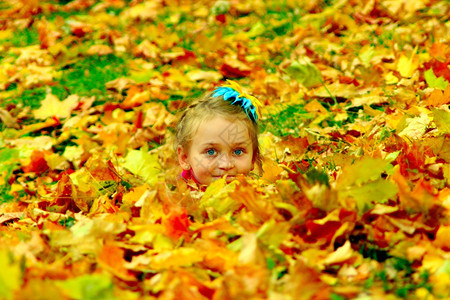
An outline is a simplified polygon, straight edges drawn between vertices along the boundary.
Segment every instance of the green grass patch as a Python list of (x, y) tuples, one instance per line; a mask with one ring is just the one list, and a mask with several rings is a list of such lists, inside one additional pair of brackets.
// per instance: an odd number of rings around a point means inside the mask
[(18, 164), (19, 150), (7, 148), (0, 149), (0, 203), (1, 203), (13, 200), (13, 196), (9, 194), (10, 188), (10, 184), (9, 186), (8, 180), (12, 173), (16, 168)]
[[(108, 55), (102, 56), (94, 55), (78, 59), (73, 63), (62, 68), (63, 73), (58, 84), (51, 86), (51, 92), (61, 100), (66, 98), (72, 94), (76, 94), (80, 96), (96, 96), (96, 101), (99, 103), (105, 102), (108, 96), (105, 83), (124, 76), (128, 75), (128, 70), (125, 59), (112, 55)], [(0, 106), (5, 106), (9, 104), (21, 105), (35, 110), (41, 106), (41, 102), (45, 97), (47, 93), (47, 87), (36, 87), (38, 88), (29, 89), (3, 100)], [(8, 90), (17, 90), (16, 84), (9, 86)]]
[(73, 217), (69, 216), (70, 217), (60, 219), (60, 220), (57, 222), (61, 225), (67, 228), (71, 228), (75, 223), (75, 219)]
[[(423, 271), (419, 273), (417, 279), (414, 280), (412, 276), (416, 271), (410, 261), (404, 258), (389, 255), (389, 251), (369, 244), (366, 244), (360, 248), (360, 252), (365, 258), (369, 258), (385, 264), (385, 268), (372, 275), (365, 283), (365, 288), (369, 289), (376, 283), (381, 284), (385, 292), (391, 292), (402, 298), (408, 298), (409, 295), (419, 288), (424, 288), (431, 292), (432, 287), (429, 281), (429, 275), (427, 271)], [(393, 279), (387, 269), (389, 267), (397, 272), (397, 274)]]
[(45, 15), (46, 19), (50, 22), (52, 22), (57, 18), (59, 17), (65, 20), (67, 20), (72, 16), (88, 15), (88, 11), (87, 10), (83, 10), (81, 11), (56, 11), (49, 13)]
[(303, 104), (294, 104), (292, 105), (285, 105), (281, 106), (275, 111), (270, 113), (266, 118), (262, 120), (261, 125), (261, 130), (270, 132), (277, 136), (283, 136), (292, 135), (297, 137), (300, 136), (300, 130), (303, 124), (314, 118), (304, 108)]
[(11, 38), (4, 41), (6, 44), (10, 43), (15, 47), (24, 47), (32, 45), (39, 44), (39, 38), (37, 29), (33, 27), (32, 27), (22, 30), (16, 30)]
[(128, 75), (128, 70), (125, 59), (124, 59), (111, 54), (102, 56), (94, 55), (81, 58), (72, 64), (64, 67), (62, 76), (59, 85), (52, 87), (52, 92), (61, 99), (63, 99), (72, 94), (76, 94), (80, 96), (96, 96), (98, 101), (102, 102), (107, 99), (107, 93), (105, 83), (124, 76)]
[[(12, 96), (4, 99), (0, 104), (1, 107), (5, 107), (9, 104), (13, 104), (18, 105), (25, 107), (29, 107), (32, 109), (36, 109), (40, 107), (41, 101), (45, 98), (46, 94), (46, 87), (39, 87), (37, 88), (29, 89), (25, 90), (22, 94)], [(10, 90), (14, 90), (18, 87), (14, 84), (7, 89)]]

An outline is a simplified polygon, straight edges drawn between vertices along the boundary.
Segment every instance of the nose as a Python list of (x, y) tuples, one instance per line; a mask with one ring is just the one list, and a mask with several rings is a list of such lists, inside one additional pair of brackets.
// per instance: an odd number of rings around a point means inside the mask
[(225, 170), (229, 170), (233, 168), (234, 166), (234, 159), (228, 155), (224, 154), (219, 157), (218, 163), (218, 167), (221, 169)]

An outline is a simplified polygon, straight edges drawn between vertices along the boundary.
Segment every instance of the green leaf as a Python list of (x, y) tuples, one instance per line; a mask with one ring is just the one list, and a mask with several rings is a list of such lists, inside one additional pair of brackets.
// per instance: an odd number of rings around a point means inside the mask
[(345, 300), (346, 298), (342, 296), (335, 294), (331, 294), (330, 299), (331, 300)]
[(158, 175), (161, 171), (161, 167), (158, 158), (158, 154), (155, 152), (151, 153), (144, 149), (134, 150), (129, 151), (125, 159), (123, 166), (127, 169), (134, 174), (139, 176), (143, 178), (148, 183), (152, 184), (158, 181)]
[(317, 67), (307, 58), (303, 58), (302, 60), (292, 62), (291, 65), (286, 68), (286, 73), (292, 78), (297, 81), (301, 83), (306, 87), (309, 88), (314, 86), (319, 85), (323, 82), (321, 73)]
[(395, 151), (397, 152), (388, 153), (390, 154), (386, 155), (385, 160), (388, 162), (392, 162), (396, 160), (398, 156), (401, 152), (402, 151)]
[(445, 260), (441, 267), (436, 271), (436, 275), (438, 275), (444, 273), (450, 275), (450, 260)]
[(14, 166), (19, 162), (15, 161), (18, 159), (19, 155), (19, 150), (15, 149), (5, 148), (0, 150), (0, 173), (7, 170), (8, 174)]
[(375, 48), (370, 46), (366, 46), (362, 48), (358, 56), (365, 67), (369, 67), (371, 63), (371, 61), (375, 54)]
[(211, 10), (212, 14), (217, 16), (218, 15), (224, 14), (228, 12), (231, 6), (229, 2), (230, 1), (222, 0), (218, 0), (217, 2), (216, 0)]
[(113, 292), (113, 284), (110, 277), (106, 275), (100, 274), (88, 274), (64, 281), (58, 281), (54, 283), (63, 290), (70, 298), (77, 299), (115, 299)]
[(270, 270), (274, 269), (276, 267), (276, 263), (272, 258), (268, 257), (266, 260), (267, 265), (267, 269)]
[(250, 38), (253, 38), (261, 35), (266, 31), (266, 27), (260, 22), (257, 22), (257, 23), (253, 25), (251, 29), (247, 32), (247, 36)]
[(155, 74), (155, 72), (151, 70), (139, 70), (141, 71), (137, 71), (131, 72), (131, 73), (129, 77), (132, 80), (136, 81), (137, 83), (148, 82)]
[(447, 89), (446, 88), (449, 84), (449, 82), (442, 77), (436, 77), (433, 70), (432, 69), (428, 69), (430, 70), (425, 71), (424, 75), (427, 83), (430, 88), (437, 88), (443, 90)]

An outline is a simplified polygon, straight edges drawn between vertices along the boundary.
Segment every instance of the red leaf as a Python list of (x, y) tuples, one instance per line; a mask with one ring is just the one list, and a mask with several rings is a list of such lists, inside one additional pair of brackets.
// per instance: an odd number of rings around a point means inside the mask
[(229, 78), (235, 78), (246, 77), (250, 75), (250, 71), (248, 70), (244, 70), (237, 68), (239, 67), (234, 67), (226, 63), (224, 63), (220, 68), (220, 73)]
[(424, 63), (424, 69), (428, 70), (428, 69), (432, 68), (437, 78), (438, 77), (443, 77), (448, 81), (450, 81), (450, 62), (443, 62), (436, 60), (431, 60), (433, 61)]
[(341, 225), (341, 222), (336, 221), (332, 221), (326, 222), (324, 225), (315, 223), (315, 220), (309, 220), (306, 222), (306, 226), (309, 232), (308, 236), (305, 239), (305, 241), (310, 242), (315, 242), (319, 239), (324, 239), (328, 242), (327, 243), (331, 241), (334, 235)]
[(39, 174), (43, 173), (49, 169), (49, 167), (45, 159), (45, 153), (44, 151), (34, 150), (31, 156), (31, 161), (28, 165), (23, 167), (23, 171), (26, 173), (30, 172), (34, 172)]
[(349, 84), (353, 84), (355, 86), (359, 86), (360, 84), (356, 79), (348, 76), (341, 75), (340, 74), (338, 78), (340, 83)]
[(181, 236), (188, 237), (189, 233), (189, 228), (190, 222), (188, 218), (187, 212), (183, 209), (175, 209), (169, 213), (169, 216), (164, 221), (164, 227), (165, 225), (167, 235), (174, 239), (178, 240)]
[(223, 24), (227, 23), (226, 22), (226, 15), (224, 14), (219, 14), (221, 15), (217, 15), (215, 18), (217, 21)]

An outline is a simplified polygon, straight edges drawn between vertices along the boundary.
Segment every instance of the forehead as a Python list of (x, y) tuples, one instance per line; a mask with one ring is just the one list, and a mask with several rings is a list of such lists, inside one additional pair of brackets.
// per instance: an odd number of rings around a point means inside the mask
[(216, 143), (220, 143), (218, 142), (229, 144), (243, 143), (247, 143), (250, 141), (250, 137), (248, 125), (245, 121), (238, 119), (233, 119), (225, 118), (221, 116), (216, 116), (211, 119), (205, 121), (200, 124), (194, 136), (193, 141), (194, 144), (199, 143), (207, 143), (211, 142)]

